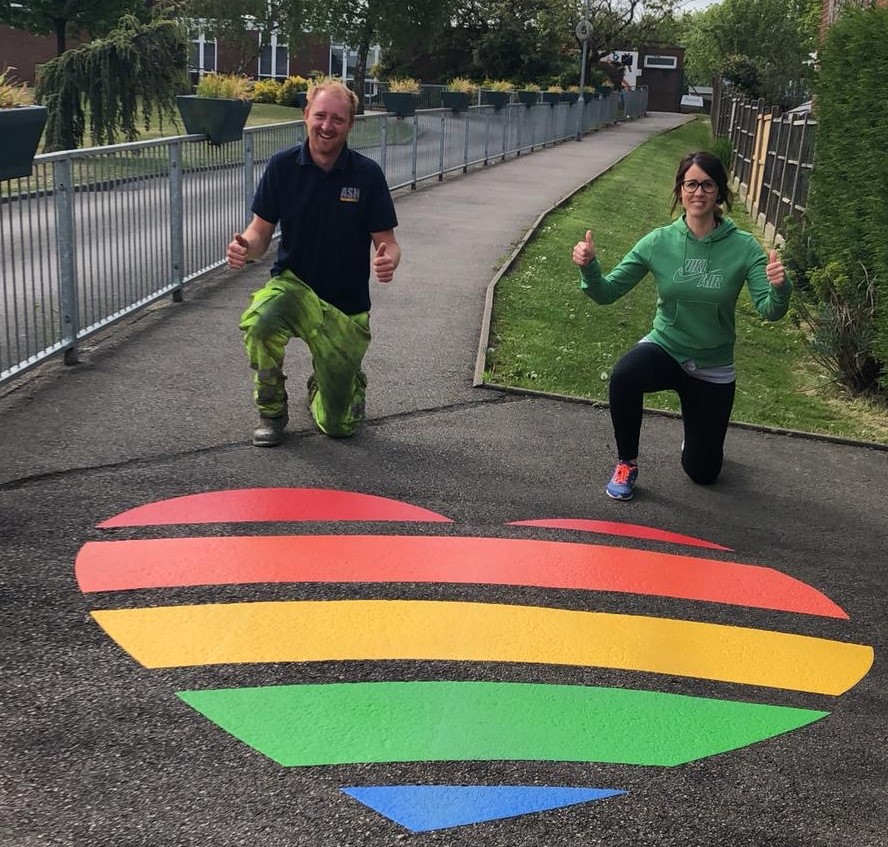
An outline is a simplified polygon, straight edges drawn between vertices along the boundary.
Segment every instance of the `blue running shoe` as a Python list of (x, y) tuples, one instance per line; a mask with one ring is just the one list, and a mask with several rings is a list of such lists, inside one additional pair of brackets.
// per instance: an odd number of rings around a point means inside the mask
[(633, 498), (638, 472), (638, 466), (624, 461), (619, 461), (616, 466), (612, 477), (606, 487), (606, 494), (613, 499), (620, 500), (629, 500)]

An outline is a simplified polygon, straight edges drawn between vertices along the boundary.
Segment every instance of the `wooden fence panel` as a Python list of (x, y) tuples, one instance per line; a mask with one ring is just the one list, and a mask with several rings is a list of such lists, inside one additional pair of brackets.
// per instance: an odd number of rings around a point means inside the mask
[(713, 108), (713, 136), (721, 138), (728, 137), (732, 143), (731, 175), (740, 195), (770, 241), (785, 235), (785, 222), (788, 217), (800, 222), (804, 215), (814, 156), (816, 121), (810, 112), (780, 114), (778, 107), (766, 107), (762, 100), (753, 101), (719, 88), (718, 104)]

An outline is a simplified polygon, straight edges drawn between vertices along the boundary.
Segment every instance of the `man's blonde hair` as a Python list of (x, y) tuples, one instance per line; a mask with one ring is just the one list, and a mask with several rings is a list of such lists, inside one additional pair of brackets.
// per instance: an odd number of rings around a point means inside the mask
[(348, 104), (351, 120), (355, 117), (359, 101), (357, 95), (340, 81), (329, 77), (322, 77), (314, 80), (309, 86), (306, 98), (307, 108), (310, 109), (316, 96), (323, 92), (328, 92), (337, 95)]

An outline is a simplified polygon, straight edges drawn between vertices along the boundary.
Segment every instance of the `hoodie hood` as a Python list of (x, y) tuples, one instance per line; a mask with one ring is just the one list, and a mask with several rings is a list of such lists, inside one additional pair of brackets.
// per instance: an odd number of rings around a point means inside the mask
[(738, 228), (730, 218), (722, 217), (715, 228), (703, 238), (698, 238), (689, 230), (684, 214), (671, 225), (687, 238), (699, 243), (710, 243), (720, 241), (730, 236)]
[(683, 242), (683, 255), (682, 268), (688, 268), (688, 258), (704, 260), (706, 267), (709, 267), (712, 253), (712, 245), (729, 237), (738, 228), (730, 218), (722, 218), (718, 220), (717, 225), (712, 231), (702, 238), (698, 238), (687, 226), (685, 215), (681, 215), (672, 225)]

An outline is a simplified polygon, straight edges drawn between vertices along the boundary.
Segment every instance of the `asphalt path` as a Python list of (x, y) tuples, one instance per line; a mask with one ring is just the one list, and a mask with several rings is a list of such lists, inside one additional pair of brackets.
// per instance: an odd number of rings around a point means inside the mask
[[(652, 135), (681, 123), (682, 116), (654, 113), (643, 119), (396, 197), (404, 260), (393, 285), (375, 286), (367, 422), (352, 441), (328, 440), (314, 431), (300, 396), (309, 365), (295, 344), (290, 348), (291, 436), (280, 448), (259, 451), (247, 444), (254, 420), (236, 316), (267, 273), (267, 260), (241, 273), (222, 273), (188, 292), (184, 303), (158, 306), (93, 343), (76, 368), (47, 364), (0, 398), (0, 511), (3, 740), (0, 845), (274, 845), (640, 845), (873, 846), (888, 844), (888, 681), (884, 667), (888, 543), (888, 454), (877, 449), (731, 427), (723, 476), (713, 488), (694, 487), (679, 470), (680, 422), (653, 414), (645, 420), (639, 495), (631, 504), (614, 503), (602, 494), (614, 458), (608, 411), (583, 403), (475, 388), (472, 379), (488, 285), (541, 214)], [(391, 682), (506, 685), (510, 688), (667, 694), (670, 703), (633, 731), (654, 733), (653, 754), (681, 735), (719, 743), (734, 726), (671, 723), (677, 704), (724, 702), (827, 715), (799, 729), (671, 766), (627, 754), (611, 757), (435, 758), (283, 766), (190, 708), (176, 692), (287, 686), (330, 693), (338, 686)], [(221, 582), (204, 585), (91, 590), (75, 577), (74, 563), (85, 546), (197, 538), (224, 543), (237, 535), (292, 536), (305, 545), (317, 536), (382, 536), (390, 548), (454, 538), (467, 556), (452, 556), (438, 579)], [(297, 601), (343, 601), (366, 611), (351, 624), (358, 651), (301, 660), (203, 661), (155, 668), (132, 657), (98, 623), (103, 614), (167, 607), (195, 608)], [(101, 529), (96, 525), (124, 511), (171, 498), (253, 488), (313, 489), (374, 495), (440, 513), (453, 523), (368, 520), (274, 520)], [(442, 642), (464, 657), (450, 660), (422, 648), (436, 633), (415, 631), (415, 656), (370, 656), (377, 600), (397, 609), (483, 609), (491, 624), (517, 613), (596, 615), (610, 627), (677, 621), (688, 635), (659, 644), (628, 639), (612, 649), (557, 635), (567, 630), (531, 627), (476, 648), (486, 634), (456, 627)], [(610, 788), (625, 794), (541, 812), (416, 833), (346, 794), (342, 788), (403, 785)], [(555, 560), (540, 556), (537, 584), (498, 584), (481, 558), (463, 581), (471, 544), (498, 544), (508, 572), (511, 542), (556, 543), (547, 549), (583, 556), (595, 547), (617, 562), (598, 591), (558, 584)], [(848, 617), (771, 607), (751, 596), (740, 602), (694, 598), (697, 587), (722, 593), (733, 585), (711, 574), (743, 572), (762, 579), (782, 574), (832, 600)], [(819, 680), (843, 671), (845, 650), (875, 653), (844, 694), (773, 680), (777, 669)], [(647, 553), (680, 555), (661, 571), (671, 591), (619, 588)], [(422, 743), (456, 744), (475, 713), (455, 699)], [(760, 651), (760, 637), (802, 637), (797, 669)], [(555, 518), (608, 522), (604, 532), (512, 525), (514, 521)], [(630, 524), (715, 542), (730, 550), (698, 548), (675, 540), (633, 537)], [(545, 646), (566, 657), (579, 647), (603, 650), (614, 664), (537, 658)], [(526, 743), (576, 728), (555, 708)], [(161, 630), (147, 642), (190, 651), (199, 639)], [(590, 718), (590, 735), (621, 724), (635, 713), (617, 710)], [(368, 716), (345, 710), (344, 740), (365, 736)], [(524, 716), (517, 710), (498, 713), (504, 740), (512, 744)], [(341, 621), (315, 638), (332, 649), (351, 634)], [(220, 657), (238, 641), (222, 628), (209, 650)], [(394, 725), (389, 747), (415, 740), (408, 726)], [(704, 566), (696, 581), (677, 577), (690, 558)], [(687, 657), (700, 656), (724, 675), (702, 673)], [(524, 654), (502, 658), (511, 641), (524, 643)], [(822, 649), (838, 651), (816, 666), (811, 656)], [(172, 573), (187, 574), (191, 565), (174, 559)], [(262, 560), (242, 559), (238, 568), (259, 567)]]

